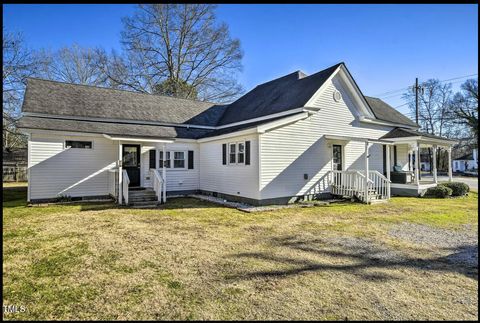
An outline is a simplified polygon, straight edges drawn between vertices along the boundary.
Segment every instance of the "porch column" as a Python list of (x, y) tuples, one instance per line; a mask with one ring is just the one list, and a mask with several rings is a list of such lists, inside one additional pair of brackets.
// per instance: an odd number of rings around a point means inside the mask
[(420, 149), (418, 142), (417, 142), (414, 148), (415, 152), (415, 182), (417, 185), (421, 182), (419, 180), (420, 158)]
[(435, 145), (433, 145), (433, 154), (432, 163), (433, 163), (432, 167), (434, 183), (438, 184), (437, 175), (437, 161), (436, 157), (437, 153), (437, 146)]
[(369, 144), (367, 140), (365, 143), (365, 150), (364, 154), (365, 162), (365, 176), (364, 187), (365, 203), (367, 203), (369, 202), (368, 193), (368, 188), (369, 170), (368, 150)]
[[(162, 170), (163, 183), (162, 192), (162, 197), (163, 203), (166, 203), (166, 167), (165, 163), (166, 159), (166, 145), (164, 144), (162, 145), (163, 155), (163, 160), (164, 164)], [(173, 166), (174, 165), (170, 166), (173, 167)]]
[(451, 152), (452, 148), (450, 145), (448, 148), (448, 170), (449, 182), (452, 182), (453, 178), (452, 171), (452, 165)]
[(413, 154), (414, 150), (412, 147), (409, 151), (409, 171), (413, 171), (414, 166), (413, 163)]
[(388, 180), (387, 189), (387, 195), (389, 199), (391, 194), (390, 189), (390, 171), (391, 173), (390, 164), (390, 145), (386, 145), (386, 176)]
[(117, 203), (121, 205), (122, 203), (123, 205), (123, 177), (122, 158), (122, 145), (119, 141), (118, 143), (119, 150), (118, 161), (118, 199)]

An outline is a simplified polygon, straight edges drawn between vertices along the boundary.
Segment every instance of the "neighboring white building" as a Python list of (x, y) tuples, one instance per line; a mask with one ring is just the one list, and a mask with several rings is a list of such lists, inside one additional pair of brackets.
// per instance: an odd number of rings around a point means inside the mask
[(28, 147), (29, 182), (28, 199), (34, 201), (53, 199), (59, 196), (84, 197), (112, 196), (120, 203), (143, 205), (145, 198), (137, 188), (151, 188), (144, 194), (152, 194), (155, 200), (165, 202), (166, 196), (199, 192), (255, 204), (283, 203), (332, 195), (352, 196), (366, 203), (387, 200), (391, 194), (416, 195), (436, 184), (436, 169), (432, 183), (418, 181), (418, 170), (409, 159), (423, 147), (444, 147), (450, 150), (454, 141), (418, 132), (415, 123), (379, 99), (364, 96), (344, 64), (341, 63), (309, 76), (299, 71), (259, 85), (228, 106), (211, 103), (35, 79), (29, 78), (19, 127), (29, 136)]
[(452, 167), (454, 172), (466, 172), (471, 171), (478, 170), (478, 151), (475, 147), (475, 149), (473, 149), (471, 153), (462, 156), (453, 160), (453, 165)]

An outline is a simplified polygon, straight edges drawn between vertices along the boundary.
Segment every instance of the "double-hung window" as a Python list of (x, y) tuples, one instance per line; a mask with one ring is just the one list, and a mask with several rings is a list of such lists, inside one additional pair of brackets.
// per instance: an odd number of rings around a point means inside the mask
[(159, 154), (159, 167), (162, 168), (163, 168), (163, 164), (164, 166), (165, 164), (166, 168), (171, 168), (170, 153), (170, 151), (167, 151), (166, 154), (166, 159), (163, 158), (163, 151), (160, 151)]
[(229, 164), (233, 165), (238, 164), (245, 164), (245, 142), (237, 142), (235, 143), (229, 143), (228, 146), (229, 147), (228, 154), (228, 158)]
[(236, 162), (236, 144), (234, 143), (230, 143), (229, 146), (229, 163), (231, 164), (235, 164)]
[(244, 164), (245, 160), (245, 143), (243, 142), (239, 143), (238, 142), (238, 146), (237, 163), (240, 164)]
[(181, 151), (177, 151), (175, 152), (174, 153), (174, 157), (173, 168), (185, 168), (185, 152)]
[(164, 164), (168, 170), (168, 168), (179, 169), (186, 169), (186, 152), (184, 151), (166, 151), (166, 158), (163, 158), (163, 152), (161, 149), (159, 152), (159, 168), (163, 168)]

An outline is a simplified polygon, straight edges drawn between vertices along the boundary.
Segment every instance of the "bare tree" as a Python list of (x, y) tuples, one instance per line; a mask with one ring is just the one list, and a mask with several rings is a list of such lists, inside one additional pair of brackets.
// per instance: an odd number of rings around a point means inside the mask
[(476, 147), (478, 138), (478, 79), (470, 79), (461, 84), (461, 91), (456, 93), (450, 103), (450, 114), (455, 123), (469, 130), (470, 135), (465, 138), (469, 146)]
[(103, 60), (103, 66), (110, 79), (119, 86), (143, 92), (164, 94), (179, 97), (224, 102), (231, 100), (241, 93), (242, 89), (235, 79), (241, 68), (242, 53), (239, 40), (230, 37), (227, 25), (223, 23), (217, 23), (214, 11), (215, 6), (208, 4), (140, 4), (134, 15), (123, 19), (124, 27), (122, 34), (122, 41), (125, 51), (123, 55), (112, 54), (108, 59)]
[(21, 146), (25, 146), (26, 142), (25, 136), (18, 132), (16, 128), (16, 123), (20, 116), (21, 105), (27, 77), (38, 75), (41, 62), (40, 57), (34, 52), (26, 48), (23, 37), (20, 33), (15, 33), (8, 31), (3, 28), (3, 122), (3, 149)]
[[(420, 85), (422, 89), (419, 93), (419, 125), (422, 131), (435, 135), (451, 138), (460, 138), (464, 132), (464, 128), (460, 127), (452, 120), (450, 112), (450, 104), (452, 96), (452, 87), (450, 83), (443, 83), (436, 79), (430, 79)], [(415, 115), (415, 92), (410, 90), (402, 96), (408, 103), (411, 115)], [(442, 169), (447, 167), (448, 161), (445, 153), (437, 149), (437, 158), (438, 168)], [(431, 149), (427, 148), (430, 163), (432, 163)]]
[(45, 58), (43, 66), (43, 77), (52, 80), (77, 84), (100, 86), (108, 85), (107, 82), (107, 77), (100, 66), (99, 62), (98, 50), (90, 48), (82, 47), (77, 44), (74, 44), (70, 47), (64, 47), (53, 53), (43, 52)]
[[(422, 89), (419, 93), (419, 125), (423, 131), (436, 135), (450, 137), (455, 135), (455, 128), (449, 115), (449, 107), (452, 94), (451, 84), (447, 83), (443, 83), (435, 79), (431, 79), (421, 84)], [(408, 91), (402, 97), (407, 100), (411, 114), (415, 115), (415, 93), (412, 91)]]

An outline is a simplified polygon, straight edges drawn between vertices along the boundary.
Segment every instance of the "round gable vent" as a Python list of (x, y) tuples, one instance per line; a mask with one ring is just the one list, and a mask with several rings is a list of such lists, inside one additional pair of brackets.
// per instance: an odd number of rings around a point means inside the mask
[(342, 98), (342, 97), (341, 93), (337, 90), (336, 89), (333, 93), (333, 97), (334, 101), (339, 102)]

